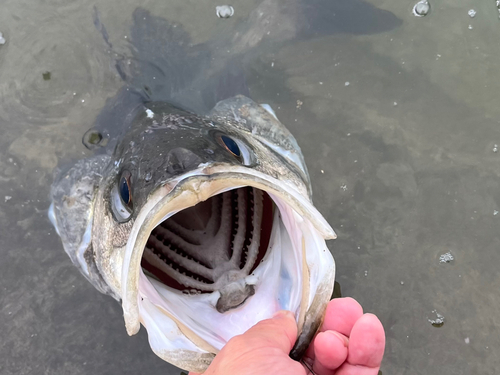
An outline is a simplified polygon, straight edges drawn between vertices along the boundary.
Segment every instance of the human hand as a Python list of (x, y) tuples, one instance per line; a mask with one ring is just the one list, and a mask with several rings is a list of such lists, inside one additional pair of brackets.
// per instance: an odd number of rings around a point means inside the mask
[[(311, 343), (303, 359), (304, 364), (292, 360), (289, 355), (297, 336), (297, 328), (293, 313), (283, 311), (271, 318), (260, 322), (243, 334), (233, 337), (216, 356), (204, 375), (247, 375), (254, 374), (265, 375), (269, 374), (278, 375), (376, 375), (380, 367), (385, 347), (385, 332), (379, 320), (374, 314), (364, 314), (361, 305), (352, 298), (339, 298), (329, 302), (322, 327)], [(191, 371), (190, 375), (197, 375)]]

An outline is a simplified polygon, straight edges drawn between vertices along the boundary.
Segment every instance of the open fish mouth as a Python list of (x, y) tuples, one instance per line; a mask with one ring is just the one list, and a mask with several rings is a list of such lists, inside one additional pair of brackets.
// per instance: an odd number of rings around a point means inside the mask
[(141, 265), (144, 273), (167, 287), (191, 295), (221, 291), (221, 296), (215, 306), (218, 312), (223, 313), (244, 303), (255, 291), (251, 274), (262, 261), (267, 252), (271, 234), (275, 205), (267, 193), (253, 187), (241, 187), (211, 197), (205, 201), (181, 211), (159, 224), (150, 234), (142, 258)]
[(128, 334), (137, 333), (140, 322), (147, 328), (151, 348), (163, 359), (192, 371), (203, 371), (215, 355), (231, 337), (242, 333), (261, 320), (269, 318), (277, 311), (284, 309), (295, 313), (300, 335), (310, 339), (315, 332), (326, 304), (332, 292), (335, 266), (324, 239), (336, 237), (334, 232), (303, 194), (264, 174), (243, 168), (227, 171), (222, 167), (203, 168), (178, 181), (160, 187), (150, 195), (147, 202), (138, 214), (125, 249), (122, 272), (122, 302)]

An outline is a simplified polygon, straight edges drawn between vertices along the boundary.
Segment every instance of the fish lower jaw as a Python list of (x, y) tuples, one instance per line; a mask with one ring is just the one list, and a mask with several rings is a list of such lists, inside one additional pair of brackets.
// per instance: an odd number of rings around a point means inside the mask
[[(295, 314), (300, 335), (307, 320), (321, 320), (322, 304), (329, 300), (328, 287), (322, 287), (324, 283), (333, 285), (334, 273), (333, 259), (325, 244), (322, 233), (278, 195), (255, 187), (244, 186), (231, 189), (216, 188), (214, 195), (197, 205), (183, 209), (173, 210), (176, 214), (166, 215), (164, 209), (156, 212), (153, 227), (148, 237), (141, 240), (145, 247), (139, 267), (136, 300), (139, 321), (146, 327), (152, 350), (165, 360), (189, 371), (203, 372), (217, 352), (235, 335), (241, 334), (260, 321), (269, 318), (278, 310), (289, 310)], [(315, 296), (318, 289), (326, 290), (320, 302)]]

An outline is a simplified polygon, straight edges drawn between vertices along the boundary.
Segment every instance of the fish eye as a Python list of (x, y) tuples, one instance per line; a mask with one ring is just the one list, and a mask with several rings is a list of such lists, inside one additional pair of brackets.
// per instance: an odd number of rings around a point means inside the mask
[(241, 152), (237, 144), (234, 140), (227, 136), (221, 134), (220, 139), (225, 148), (234, 156), (238, 158), (242, 157), (241, 156)]
[(121, 222), (125, 221), (129, 219), (132, 213), (133, 209), (133, 204), (131, 188), (131, 173), (128, 171), (123, 171), (118, 181), (117, 185), (112, 189), (111, 193), (112, 209), (114, 214), (117, 219)]
[(122, 201), (126, 206), (130, 206), (131, 204), (130, 183), (130, 178), (124, 175), (120, 178), (119, 187), (119, 191)]
[(227, 135), (219, 134), (216, 138), (217, 142), (226, 150), (239, 161), (248, 166), (251, 162), (250, 152), (248, 148), (244, 142), (238, 139), (233, 138)]

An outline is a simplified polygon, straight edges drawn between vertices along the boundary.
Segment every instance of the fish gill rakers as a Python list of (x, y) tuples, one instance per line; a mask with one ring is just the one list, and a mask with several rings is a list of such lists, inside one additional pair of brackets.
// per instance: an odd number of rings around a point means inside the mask
[(164, 221), (153, 230), (148, 240), (143, 257), (151, 266), (173, 279), (191, 293), (213, 292), (221, 289), (231, 283), (245, 278), (253, 269), (259, 254), (262, 221), (263, 215), (263, 193), (259, 189), (244, 187), (219, 194), (210, 198), (201, 209), (210, 211), (204, 228), (192, 229), (186, 220), (192, 212), (192, 220), (196, 220), (196, 212), (192, 207), (183, 211), (183, 220), (176, 220), (176, 215)]

